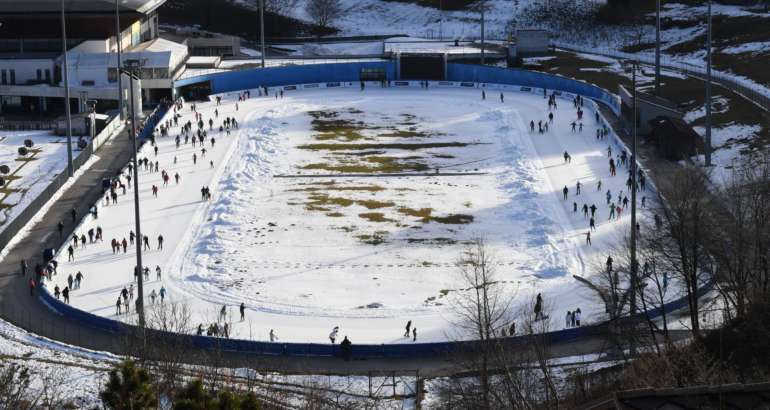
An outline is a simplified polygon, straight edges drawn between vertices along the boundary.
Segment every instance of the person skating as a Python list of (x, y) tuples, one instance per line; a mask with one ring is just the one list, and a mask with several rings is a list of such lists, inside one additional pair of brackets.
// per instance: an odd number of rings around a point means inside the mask
[(135, 237), (136, 239), (136, 234), (131, 230), (129, 235), (130, 245), (134, 246)]
[(62, 296), (64, 300), (64, 302), (68, 304), (70, 303), (69, 296), (69, 287), (65, 287), (62, 291)]
[(155, 290), (153, 289), (150, 294), (151, 304), (153, 304), (154, 305), (157, 294)]
[(70, 212), (71, 217), (73, 225), (74, 224), (75, 224), (77, 220), (77, 210), (73, 207)]
[(589, 230), (596, 231), (595, 220), (593, 216), (592, 216), (589, 221)]
[(124, 254), (128, 252), (127, 251), (128, 244), (125, 237), (122, 240), (121, 244), (123, 249)]
[(416, 342), (417, 336), (417, 329), (416, 327), (412, 329), (413, 338), (413, 342)]
[(64, 223), (61, 221), (59, 221), (57, 225), (57, 229), (59, 236), (60, 239), (62, 239), (63, 235)]
[(569, 311), (567, 311), (565, 319), (565, 328), (569, 328), (571, 327), (572, 319), (572, 313)]
[(582, 313), (580, 308), (577, 308), (577, 309), (574, 313), (573, 317), (574, 321), (574, 326), (579, 327), (581, 326), (581, 317)]
[(144, 245), (143, 250), (150, 250), (149, 239), (150, 238), (146, 235), (143, 235), (143, 243)]
[(588, 246), (592, 246), (591, 239), (591, 231), (589, 230), (586, 234), (586, 242)]
[(57, 300), (60, 299), (61, 292), (59, 287), (57, 284), (54, 289), (54, 295)]
[(75, 280), (75, 287), (78, 289), (80, 289), (82, 280), (84, 277), (83, 273), (79, 271), (76, 273)]
[(155, 272), (156, 270), (156, 280), (160, 281), (161, 279), (161, 269), (159, 265), (156, 265)]
[(226, 305), (223, 305), (220, 311), (219, 318), (219, 320), (224, 322), (226, 319), (227, 308)]
[(563, 199), (566, 200), (567, 200), (568, 196), (568, 191), (569, 193), (568, 187), (565, 185), (562, 191), (563, 193)]
[(161, 235), (159, 235), (157, 239), (158, 241), (158, 250), (162, 250), (163, 248), (163, 244), (164, 238), (161, 233)]
[(486, 91), (482, 90), (482, 100), (485, 100), (486, 96), (485, 92)]
[(150, 271), (149, 267), (146, 267), (146, 265), (143, 269), (143, 276), (145, 281), (149, 281), (149, 277)]
[(69, 245), (67, 249), (68, 253), (68, 261), (74, 261), (74, 249), (72, 245)]
[(406, 331), (405, 332), (404, 337), (409, 337), (410, 333), (410, 329), (413, 321), (409, 320), (406, 325), (405, 327)]
[(269, 338), (270, 342), (274, 342), (278, 340), (278, 336), (274, 329), (271, 329), (269, 333)]
[(501, 91), (500, 95), (500, 99), (501, 103), (504, 103), (504, 95)]
[(339, 327), (337, 326), (335, 326), (329, 335), (329, 337), (331, 344), (334, 344), (337, 337), (339, 331)]
[(245, 304), (242, 302), (240, 305), (239, 309), (240, 311), (240, 320), (243, 321), (245, 320)]
[(165, 287), (162, 286), (159, 293), (161, 299), (161, 303), (165, 302), (164, 301), (165, 295), (166, 295), (166, 291)]
[(536, 303), (534, 307), (535, 320), (539, 320), (542, 316), (542, 297), (540, 293), (538, 293), (536, 297)]
[(116, 314), (119, 315), (121, 314), (121, 308), (122, 304), (121, 299), (120, 297), (117, 298), (116, 307)]

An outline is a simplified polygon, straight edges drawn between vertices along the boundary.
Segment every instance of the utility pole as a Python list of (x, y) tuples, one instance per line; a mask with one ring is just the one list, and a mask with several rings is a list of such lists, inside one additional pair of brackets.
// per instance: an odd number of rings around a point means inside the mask
[(261, 56), (262, 68), (265, 68), (265, 38), (264, 15), (264, 0), (260, 0), (260, 20), (261, 42)]
[[(637, 187), (638, 159), (637, 155), (638, 143), (637, 108), (638, 108), (637, 97), (637, 84), (636, 80), (637, 62), (633, 61), (633, 68), (633, 139), (631, 159), (631, 176), (632, 182), (631, 191), (631, 239), (630, 243), (631, 263), (631, 279), (630, 310), (630, 316), (633, 317), (636, 313), (637, 309), (636, 300), (636, 295), (638, 284), (637, 238), (638, 233), (636, 228), (637, 220)], [(635, 355), (635, 343), (631, 343), (631, 354)]]
[(656, 37), (655, 60), (655, 92), (656, 96), (660, 97), (661, 93), (661, 88), (660, 90), (661, 82), (661, 65), (660, 67), (661, 61), (661, 45), (660, 41), (661, 19), (660, 15), (661, 7), (661, 0), (656, 0)]
[(711, 75), (712, 59), (712, 1), (708, 0), (707, 21), (707, 58), (706, 93), (706, 115), (705, 126), (706, 130), (705, 139), (705, 166), (709, 168), (712, 164), (712, 94), (711, 85), (712, 79)]
[(130, 99), (132, 153), (134, 195), (134, 204), (136, 239), (136, 260), (135, 275), (136, 275), (138, 295), (136, 305), (136, 309), (140, 328), (145, 328), (145, 321), (143, 297), (143, 273), (142, 248), (143, 236), (141, 230), (140, 218), (139, 189), (138, 179), (139, 169), (137, 154), (138, 146), (137, 142), (136, 111), (136, 106), (134, 98), (134, 81), (136, 77), (136, 72), (139, 72), (141, 65), (141, 60), (128, 60), (124, 71), (128, 74), (130, 81)]
[(119, 0), (115, 0), (115, 14), (116, 34), (117, 56), (117, 65), (116, 69), (117, 75), (119, 114), (121, 120), (125, 119), (123, 95), (122, 90), (122, 78), (120, 70), (122, 66), (121, 57), (122, 51), (119, 8)]
[(443, 5), (443, 0), (439, 0), (440, 13), (439, 30), (439, 39), (443, 41), (443, 22), (444, 18)]
[(63, 74), (65, 98), (65, 107), (67, 146), (67, 165), (68, 175), (71, 179), (74, 175), (72, 144), (72, 125), (70, 101), (70, 92), (68, 74), (68, 65), (66, 27), (66, 22), (64, 6), (64, 0), (61, 0), (61, 16), (62, 38), (63, 60)]
[(483, 2), (479, 3), (481, 10), (481, 65), (485, 65), (485, 48), (484, 50), (485, 44), (485, 11), (486, 5), (485, 1), (481, 1)]

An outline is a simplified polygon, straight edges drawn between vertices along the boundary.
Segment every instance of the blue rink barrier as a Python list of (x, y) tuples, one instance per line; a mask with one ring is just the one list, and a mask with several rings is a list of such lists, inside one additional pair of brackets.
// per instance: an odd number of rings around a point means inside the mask
[[(175, 88), (210, 81), (212, 94), (219, 94), (263, 87), (281, 87), (285, 90), (300, 88), (329, 88), (358, 85), (361, 68), (383, 68), (389, 79), (396, 79), (396, 63), (392, 61), (326, 64), (280, 67), (208, 74), (176, 81)], [(554, 75), (524, 70), (451, 63), (447, 65), (447, 81), (431, 82), (433, 86), (503, 89), (508, 90), (513, 86), (518, 91), (542, 94), (543, 90), (566, 97), (581, 95), (608, 106), (616, 114), (620, 108), (616, 96), (596, 86), (580, 81)], [(331, 357), (340, 355), (339, 346), (326, 343), (295, 343), (255, 341), (177, 334), (148, 329), (154, 336), (174, 342), (181, 342), (203, 349), (215, 349), (246, 354), (301, 357)], [(352, 357), (359, 359), (432, 357), (473, 350), (479, 347), (478, 341), (465, 341), (426, 343), (373, 344), (356, 344), (353, 339)], [(135, 330), (131, 325), (77, 309), (53, 297), (43, 283), (40, 287), (40, 296), (44, 303), (60, 314), (91, 328), (119, 335)], [(542, 338), (549, 343), (562, 343), (607, 333), (609, 324), (604, 323), (560, 330), (532, 336), (502, 337), (499, 342), (512, 347), (525, 346), (533, 337)], [(652, 319), (688, 307), (687, 297), (683, 297), (658, 308), (652, 309), (635, 317), (621, 319), (619, 324), (648, 318)], [(166, 107), (162, 107), (148, 121), (141, 136), (146, 137), (163, 117)], [(699, 289), (698, 296), (702, 297), (712, 289), (713, 282), (708, 282)], [(404, 86), (419, 86), (417, 82), (403, 81)]]

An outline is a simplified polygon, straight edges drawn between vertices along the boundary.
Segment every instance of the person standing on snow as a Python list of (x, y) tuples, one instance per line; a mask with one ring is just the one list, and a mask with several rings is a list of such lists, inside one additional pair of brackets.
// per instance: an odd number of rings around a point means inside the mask
[(331, 344), (335, 344), (335, 341), (337, 337), (339, 331), (339, 327), (337, 326), (335, 326), (332, 331), (329, 335), (329, 338), (331, 342)]
[(409, 337), (411, 325), (412, 325), (412, 321), (410, 320), (409, 320), (406, 325), (405, 329), (406, 329), (404, 336), (405, 337)]

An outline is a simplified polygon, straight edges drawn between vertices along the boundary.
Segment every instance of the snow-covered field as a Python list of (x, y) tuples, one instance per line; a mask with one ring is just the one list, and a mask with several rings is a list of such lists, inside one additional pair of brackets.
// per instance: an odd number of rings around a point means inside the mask
[[(4, 230), (10, 222), (16, 218), (49, 184), (66, 166), (67, 151), (66, 138), (54, 136), (49, 131), (0, 131), (0, 165), (8, 165), (11, 173), (1, 176), (6, 180), (7, 184), (0, 194), (0, 231)], [(18, 148), (23, 146), (26, 139), (32, 140), (35, 144), (30, 150), (26, 157), (21, 157), (18, 153)], [(75, 157), (79, 153), (74, 140), (73, 147)]]
[[(166, 301), (189, 304), (195, 323), (216, 323), (221, 305), (227, 304), (232, 336), (263, 341), (274, 328), (281, 340), (323, 342), (334, 325), (355, 342), (407, 342), (400, 336), (408, 319), (419, 329), (418, 342), (457, 337), (451, 300), (468, 285), (461, 283), (455, 263), (469, 240), (483, 236), (495, 257), (497, 272), (517, 307), (525, 305), (540, 291), (557, 318), (580, 306), (586, 322), (604, 312), (571, 275), (591, 275), (590, 263), (606, 258), (605, 252), (628, 226), (628, 211), (618, 221), (608, 220), (607, 189), (614, 203), (625, 188), (626, 170), (619, 167), (617, 177), (609, 177), (606, 141), (597, 141), (594, 113), (586, 104), (583, 132), (570, 132), (570, 123), (577, 118), (571, 101), (562, 100), (547, 134), (529, 133), (528, 121), (547, 120), (547, 105), (542, 96), (508, 91), (502, 103), (497, 91), (489, 90), (485, 101), (478, 89), (435, 88), (382, 88), (371, 86), (361, 93), (357, 88), (290, 91), (282, 99), (254, 97), (235, 108), (235, 95), (226, 96), (220, 108), (213, 103), (197, 104), (206, 122), (219, 109), (214, 132), (215, 146), (207, 141), (205, 159), (199, 148), (183, 143), (177, 150), (173, 139), (181, 130), (173, 126), (170, 137), (159, 138), (157, 158), (148, 143), (141, 154), (171, 174), (169, 186), (163, 186), (160, 172), (140, 171), (140, 197), (143, 233), (149, 236), (151, 248), (143, 257), (151, 272), (145, 295), (166, 289)], [(118, 205), (100, 206), (99, 219), (88, 218), (77, 233), (100, 226), (104, 229), (104, 241), (75, 249), (75, 261), (70, 263), (64, 250), (54, 284), (64, 289), (67, 276), (80, 271), (85, 275), (81, 288), (71, 292), (72, 305), (100, 315), (117, 318), (115, 303), (122, 288), (132, 285), (133, 248), (113, 254), (109, 244), (113, 237), (120, 241), (133, 229), (132, 192), (119, 190)], [(592, 247), (586, 244), (588, 221), (579, 210), (573, 213), (573, 203), (598, 206)], [(235, 116), (241, 125), (230, 137), (216, 130), (223, 118)], [(209, 185), (214, 199), (202, 202), (200, 188)], [(242, 302), (247, 306), (246, 319), (240, 322), (237, 306)], [(193, 118), (188, 105), (184, 107), (180, 124)], [(157, 250), (157, 236), (165, 237), (164, 250)], [(158, 198), (151, 195), (151, 185), (159, 186)], [(564, 186), (569, 187), (569, 199), (561, 199)], [(582, 183), (582, 195), (575, 195), (576, 182)], [(387, 176), (382, 173), (411, 173), (406, 176)], [(571, 163), (565, 163), (563, 152), (571, 154)], [(156, 277), (155, 266), (162, 269), (162, 279)], [(476, 174), (448, 176), (450, 172)]]

